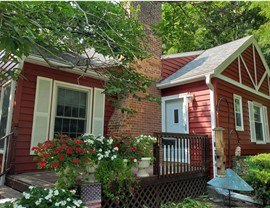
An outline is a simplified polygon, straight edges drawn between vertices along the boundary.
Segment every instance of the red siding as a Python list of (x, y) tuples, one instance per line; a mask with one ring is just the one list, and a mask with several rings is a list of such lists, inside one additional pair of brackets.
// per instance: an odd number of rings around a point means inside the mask
[[(13, 119), (13, 126), (18, 124), (18, 137), (16, 146), (15, 167), (15, 173), (25, 172), (30, 171), (35, 171), (37, 166), (33, 160), (33, 156), (29, 155), (30, 148), (32, 127), (34, 106), (35, 100), (35, 92), (37, 76), (47, 77), (52, 79), (69, 83), (76, 84), (80, 83), (80, 85), (91, 87), (103, 88), (103, 81), (87, 77), (86, 76), (82, 78), (78, 79), (81, 75), (66, 72), (45, 67), (25, 62), (22, 74), (23, 78), (18, 81), (16, 89), (15, 102), (14, 112)], [(105, 133), (107, 132), (108, 122), (112, 114), (113, 110), (112, 106), (106, 98), (105, 111)]]
[(191, 55), (193, 56), (188, 56), (176, 58), (169, 58), (163, 59), (161, 60), (162, 64), (162, 78), (164, 79), (172, 74), (197, 57), (199, 55)]
[[(215, 90), (217, 97), (216, 104), (221, 97), (226, 98), (229, 104), (230, 108), (230, 127), (231, 129), (235, 128), (235, 121), (233, 99), (233, 94), (236, 94), (242, 96), (243, 113), (244, 127), (244, 131), (238, 131), (240, 139), (240, 143), (242, 150), (242, 155), (250, 155), (259, 153), (270, 152), (270, 144), (259, 144), (251, 143), (250, 138), (249, 122), (248, 105), (248, 101), (255, 101), (264, 105), (270, 110), (270, 104), (269, 100), (261, 97), (257, 95), (244, 90), (236, 86), (229, 84), (223, 80), (214, 79), (213, 82), (216, 87)], [(217, 125), (225, 128), (225, 146), (226, 148), (225, 153), (227, 154), (228, 151), (227, 146), (227, 141), (228, 135), (227, 131), (228, 127), (228, 112), (226, 103), (225, 101), (221, 103), (220, 111), (217, 116)], [(237, 138), (234, 132), (231, 135), (231, 155), (233, 156), (237, 142)], [(268, 118), (270, 118), (270, 112), (268, 109)]]
[(238, 82), (240, 81), (239, 78), (239, 72), (238, 67), (239, 69), (238, 64), (238, 59), (237, 59), (231, 63), (227, 68), (227, 69), (222, 72), (221, 74), (230, 78)]
[(212, 172), (213, 168), (212, 155), (212, 140), (211, 117), (210, 96), (210, 92), (208, 87), (206, 86), (205, 81), (200, 81), (191, 84), (181, 85), (183, 86), (178, 86), (162, 90), (162, 97), (184, 93), (189, 93), (194, 95), (194, 99), (192, 103), (189, 103), (188, 109), (189, 121), (189, 133), (194, 134), (204, 134), (208, 135), (209, 139), (210, 151), (210, 167), (211, 175), (213, 174)]

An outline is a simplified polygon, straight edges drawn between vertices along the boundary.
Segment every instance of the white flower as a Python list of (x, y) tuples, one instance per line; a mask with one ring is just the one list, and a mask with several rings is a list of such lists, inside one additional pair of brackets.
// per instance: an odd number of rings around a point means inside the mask
[(40, 199), (35, 202), (35, 203), (37, 206), (41, 203), (42, 199), (41, 197)]
[(65, 206), (67, 202), (66, 201), (62, 201), (59, 203), (63, 206)]
[(78, 208), (82, 203), (82, 201), (80, 200), (74, 200), (73, 202)]
[(33, 186), (29, 186), (29, 188), (31, 191), (34, 187)]
[(53, 195), (50, 193), (44, 198), (47, 200), (49, 200)]
[[(70, 190), (71, 193), (74, 194), (77, 192), (74, 190)], [(69, 197), (68, 199), (70, 199)]]
[[(67, 201), (71, 201), (71, 199), (69, 198), (67, 198)], [(75, 190), (75, 192), (76, 192), (76, 191)]]
[(59, 191), (57, 190), (55, 190), (54, 193), (55, 196), (59, 195)]
[(134, 159), (134, 162), (137, 163), (137, 159)]
[(60, 203), (58, 201), (57, 203), (56, 201), (55, 206), (58, 207)]
[(120, 149), (118, 147), (114, 147), (113, 150), (118, 151)]
[(28, 193), (23, 192), (23, 194), (25, 198), (25, 199), (29, 199), (30, 198), (30, 194)]

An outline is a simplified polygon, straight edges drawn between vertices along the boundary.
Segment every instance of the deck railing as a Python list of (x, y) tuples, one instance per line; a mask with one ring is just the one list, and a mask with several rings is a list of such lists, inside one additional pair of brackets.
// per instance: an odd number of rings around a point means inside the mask
[(174, 175), (186, 173), (191, 172), (205, 172), (209, 170), (209, 144), (207, 135), (186, 134), (168, 133), (155, 133), (155, 137), (157, 138), (157, 142), (154, 146), (154, 156), (156, 159), (154, 162), (154, 175), (157, 175), (161, 177), (169, 177)]

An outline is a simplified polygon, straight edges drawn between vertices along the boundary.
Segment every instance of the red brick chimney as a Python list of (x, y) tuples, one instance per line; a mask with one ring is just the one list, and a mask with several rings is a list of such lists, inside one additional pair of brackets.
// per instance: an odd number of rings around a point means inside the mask
[[(130, 2), (134, 6), (140, 6), (139, 17), (144, 27), (147, 36), (145, 40), (145, 44), (147, 44), (148, 51), (152, 56), (149, 58), (142, 61), (138, 61), (136, 66), (136, 70), (145, 75), (153, 79), (154, 81), (151, 87), (147, 89), (147, 92), (154, 96), (161, 97), (160, 91), (156, 87), (156, 83), (160, 80), (161, 76), (161, 62), (162, 44), (161, 39), (153, 35), (153, 32), (150, 25), (157, 23), (161, 21), (161, 2), (145, 2), (141, 1), (139, 2)], [(109, 131), (125, 133), (130, 133), (133, 135), (147, 134), (151, 134), (157, 131), (161, 131), (161, 106), (155, 102), (145, 101), (138, 101), (131, 96), (123, 101), (123, 105), (126, 107), (135, 109), (138, 112), (133, 115), (129, 115), (121, 113), (120, 110), (115, 110), (109, 122)]]

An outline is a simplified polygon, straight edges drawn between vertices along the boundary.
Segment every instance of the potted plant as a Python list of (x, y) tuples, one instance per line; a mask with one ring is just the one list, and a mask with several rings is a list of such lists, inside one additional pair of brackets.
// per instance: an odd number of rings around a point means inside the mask
[(134, 145), (136, 150), (135, 150), (140, 156), (140, 160), (139, 158), (137, 166), (138, 168), (138, 176), (141, 177), (145, 177), (149, 176), (149, 174), (146, 170), (150, 165), (153, 159), (154, 159), (153, 154), (153, 144), (156, 143), (156, 138), (149, 135), (141, 135), (136, 137), (135, 138), (135, 145)]
[(22, 197), (18, 199), (7, 202), (2, 206), (6, 208), (22, 207), (20, 208), (27, 207), (60, 207), (65, 208), (70, 207), (83, 208), (87, 208), (83, 202), (77, 198), (77, 197), (74, 190), (70, 191), (62, 189), (52, 189), (40, 187), (34, 187), (30, 186), (28, 192), (23, 192)]
[[(112, 135), (108, 137), (98, 136), (91, 134), (83, 134), (80, 138), (86, 145), (91, 153), (91, 162), (90, 166), (95, 166), (94, 175), (96, 181), (102, 184), (103, 193), (108, 197), (116, 202), (128, 200), (127, 196), (129, 196), (133, 194), (137, 183), (136, 176), (131, 170), (132, 163), (128, 163), (126, 164), (124, 159), (130, 159), (133, 154), (125, 155), (123, 154), (129, 149), (130, 151), (130, 144), (127, 137), (121, 137), (117, 135)], [(135, 151), (135, 147), (134, 150), (131, 149), (131, 152)]]
[(79, 178), (81, 182), (87, 180), (86, 166), (90, 159), (91, 159), (92, 153), (85, 142), (78, 138), (73, 139), (65, 135), (59, 134), (54, 139), (45, 141), (44, 143), (39, 143), (38, 146), (31, 148), (37, 156), (33, 159), (38, 160), (38, 168), (43, 169), (47, 169), (54, 170), (58, 176), (56, 183), (56, 188), (62, 188), (67, 189), (76, 186)]

